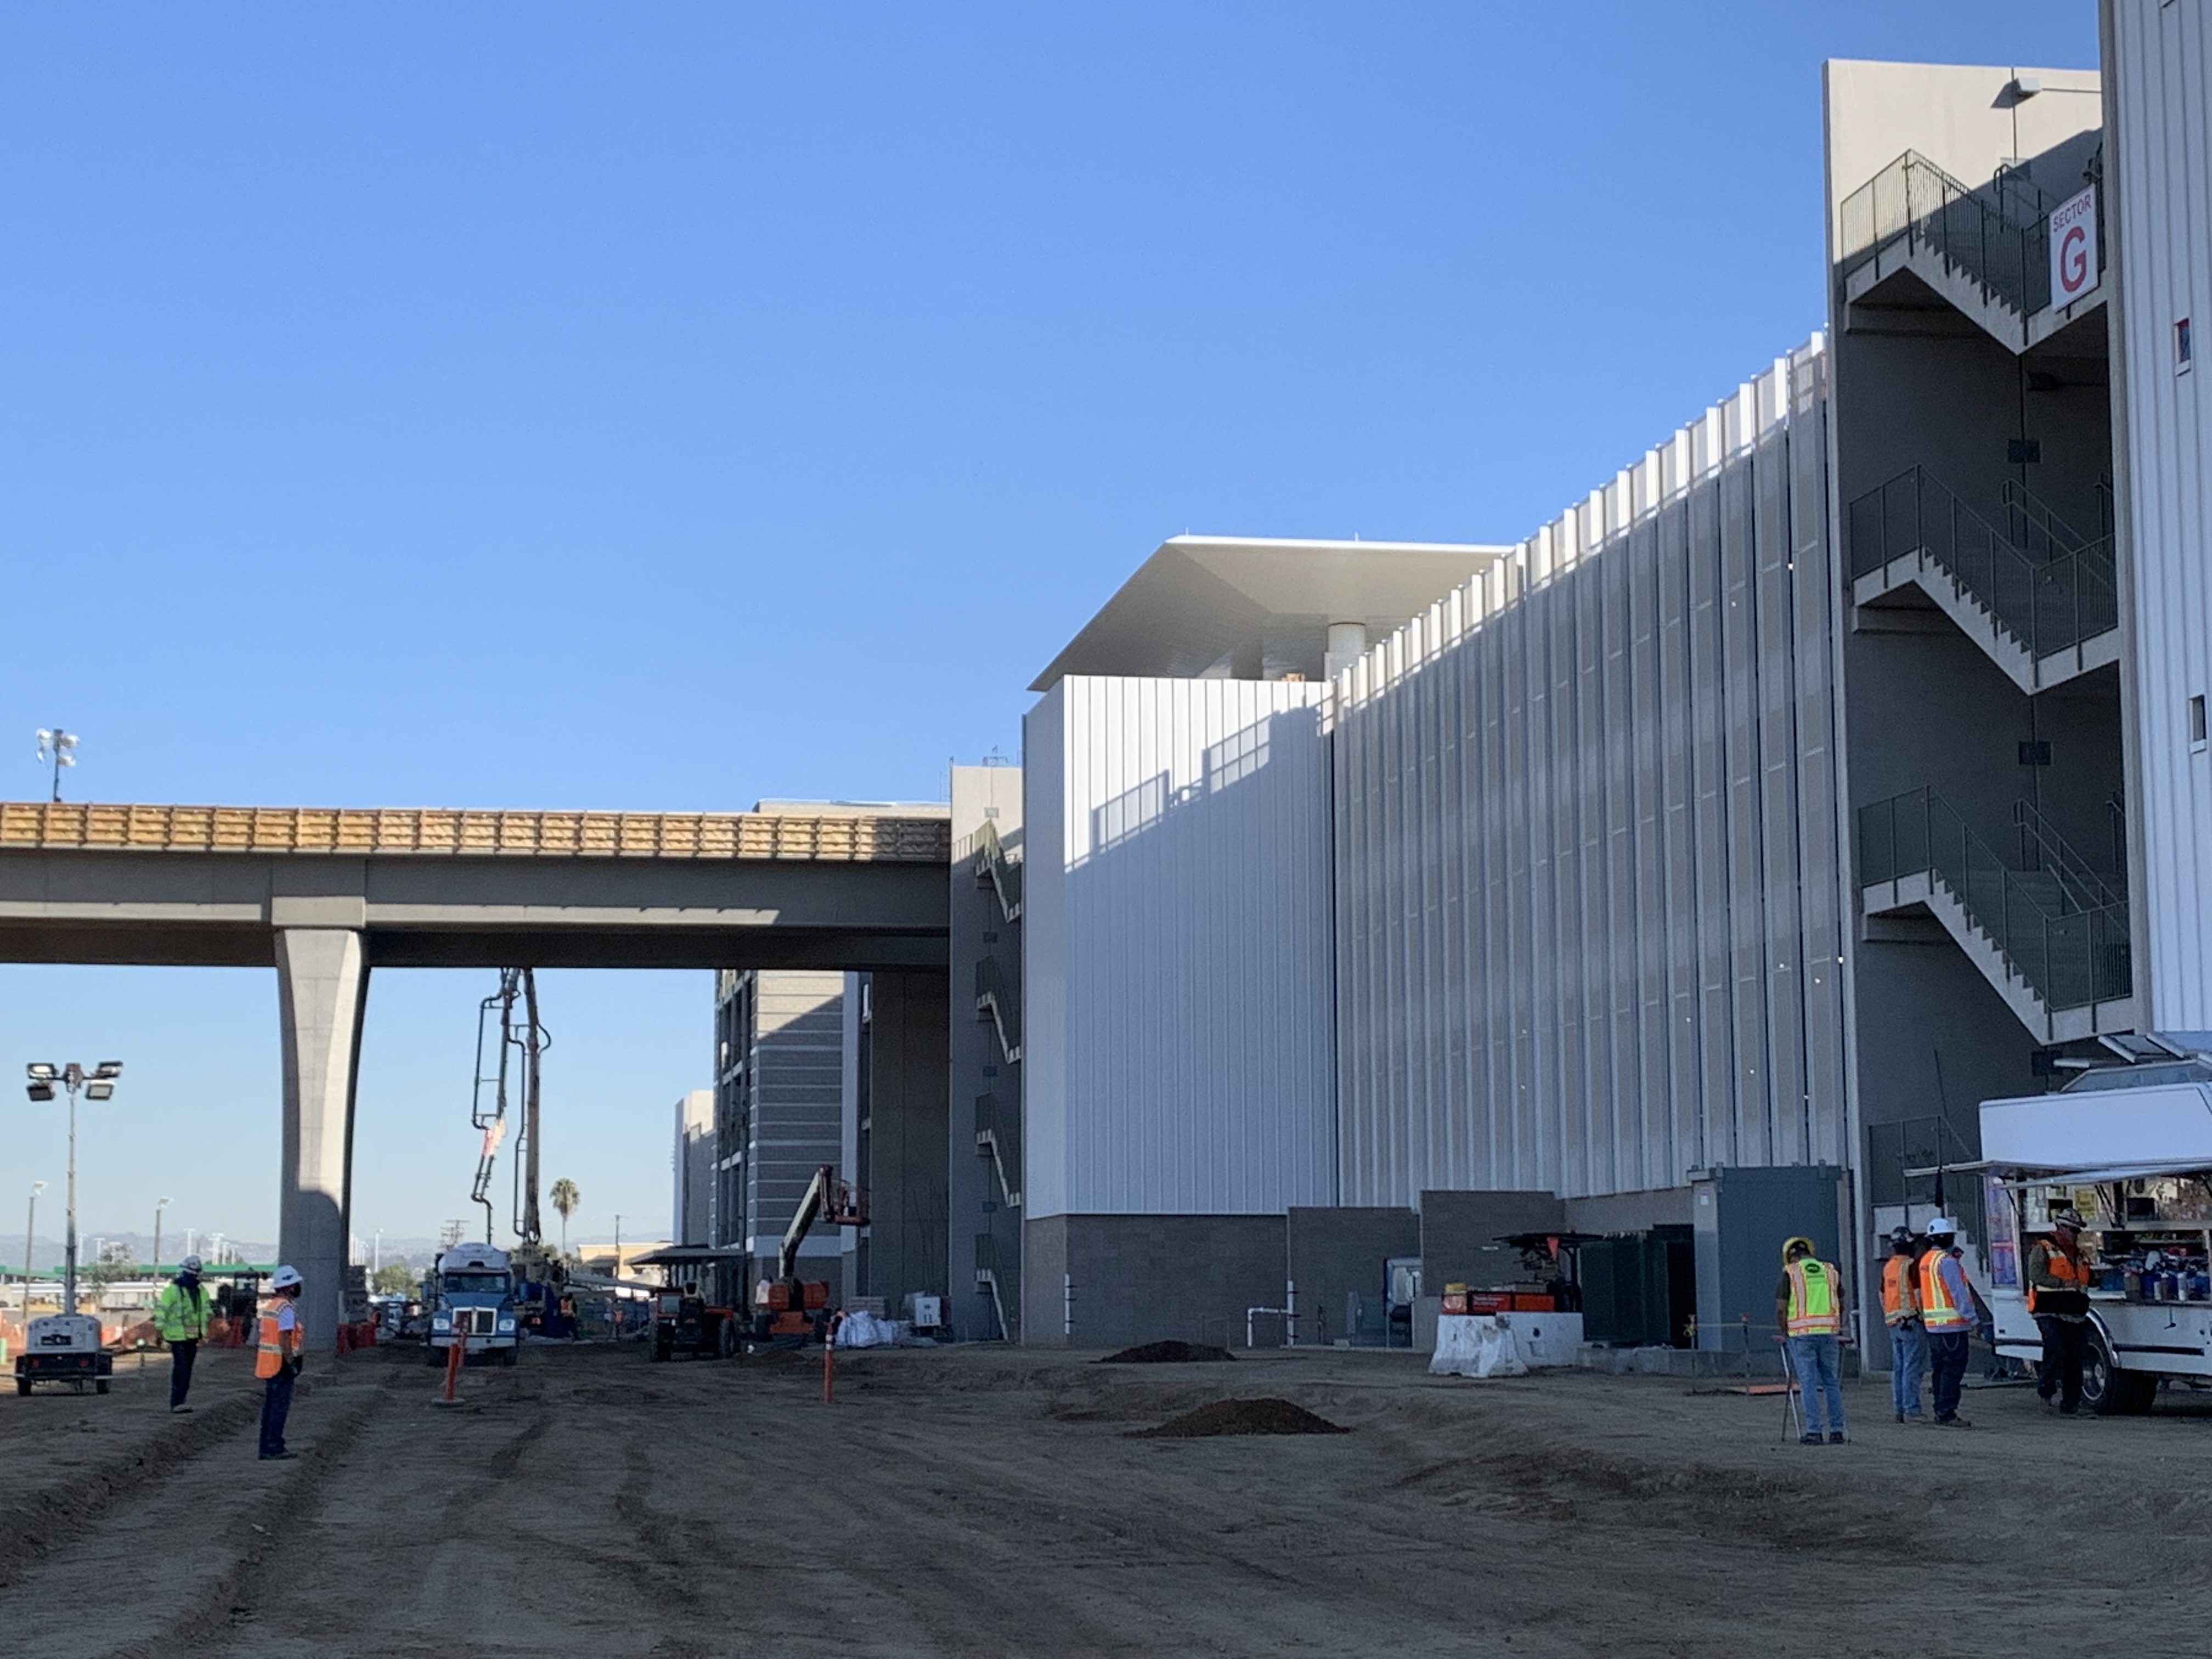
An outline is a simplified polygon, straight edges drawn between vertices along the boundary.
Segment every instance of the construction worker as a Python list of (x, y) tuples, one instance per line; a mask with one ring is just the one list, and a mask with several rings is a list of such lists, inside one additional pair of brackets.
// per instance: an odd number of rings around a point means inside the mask
[(303, 1280), (297, 1270), (288, 1265), (276, 1267), (269, 1284), (276, 1305), (259, 1313), (256, 1376), (265, 1382), (258, 1455), (263, 1461), (289, 1459), (295, 1455), (285, 1447), (284, 1431), (295, 1379), (301, 1367), (302, 1333), (298, 1315), (298, 1300)]
[(1946, 1216), (1931, 1219), (1927, 1227), (1927, 1246), (1917, 1262), (1916, 1285), (1929, 1355), (1935, 1425), (1968, 1428), (1972, 1424), (1958, 1414), (1965, 1375), (1969, 1361), (1969, 1333), (1975, 1322), (1973, 1294), (1954, 1248), (1958, 1228), (1955, 1219)]
[(173, 1359), (169, 1409), (173, 1414), (191, 1412), (186, 1401), (199, 1343), (207, 1335), (214, 1314), (213, 1299), (201, 1285), (202, 1259), (195, 1255), (182, 1258), (179, 1273), (159, 1292), (152, 1315), (159, 1334), (168, 1347)]
[(2037, 1240), (2027, 1261), (2027, 1305), (2042, 1336), (2042, 1357), (2038, 1367), (2037, 1392), (2046, 1411), (2075, 1417), (2081, 1408), (2084, 1362), (2088, 1341), (2088, 1295), (2092, 1272), (2079, 1244), (2084, 1220), (2070, 1206), (2051, 1212), (2051, 1236)]
[(1844, 1443), (1846, 1437), (1839, 1379), (1839, 1340), (1845, 1328), (1841, 1276), (1834, 1266), (1818, 1260), (1813, 1241), (1799, 1236), (1785, 1241), (1783, 1249), (1784, 1273), (1776, 1290), (1778, 1326), (1783, 1332), (1804, 1403), (1803, 1444), (1822, 1444), (1821, 1422), (1825, 1414), (1827, 1443)]
[(1922, 1373), (1927, 1365), (1928, 1350), (1917, 1285), (1917, 1243), (1908, 1227), (1899, 1226), (1890, 1235), (1891, 1255), (1884, 1263), (1882, 1283), (1883, 1315), (1892, 1346), (1893, 1406), (1897, 1423), (1923, 1420), (1920, 1391)]

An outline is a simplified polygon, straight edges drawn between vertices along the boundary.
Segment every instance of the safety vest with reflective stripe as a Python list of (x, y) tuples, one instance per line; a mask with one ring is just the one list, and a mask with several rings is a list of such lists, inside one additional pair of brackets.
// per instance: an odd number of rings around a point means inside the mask
[(1897, 1326), (1919, 1316), (1919, 1307), (1914, 1287), (1915, 1265), (1912, 1258), (1893, 1255), (1885, 1261), (1882, 1290), (1885, 1324)]
[(2053, 1293), (2065, 1292), (2055, 1304), (2070, 1314), (2081, 1311), (2081, 1303), (2071, 1298), (2087, 1293), (2093, 1277), (2087, 1262), (2078, 1255), (2069, 1255), (2054, 1239), (2040, 1241), (2031, 1254), (2027, 1307), (2031, 1315), (2038, 1311), (2039, 1291), (2045, 1289), (2033, 1283), (2039, 1257), (2041, 1273), (2060, 1283), (2047, 1289)]
[(296, 1357), (301, 1351), (301, 1331), (296, 1319), (289, 1333), (281, 1328), (276, 1312), (264, 1312), (258, 1317), (258, 1345), (255, 1370), (256, 1378), (267, 1379), (279, 1376), (286, 1359)]
[(1789, 1264), (1784, 1270), (1789, 1282), (1788, 1331), (1793, 1336), (1838, 1334), (1841, 1328), (1841, 1312), (1832, 1267), (1814, 1259), (1803, 1259)]
[(161, 1337), (167, 1342), (198, 1341), (205, 1336), (212, 1312), (210, 1297), (204, 1285), (197, 1285), (189, 1293), (173, 1279), (160, 1292), (152, 1315)]
[(1969, 1312), (1960, 1308), (1953, 1301), (1939, 1272), (1939, 1264), (1948, 1257), (1945, 1249), (1933, 1247), (1920, 1258), (1917, 1274), (1923, 1323), (1930, 1333), (1938, 1334), (1966, 1330), (1974, 1322)]

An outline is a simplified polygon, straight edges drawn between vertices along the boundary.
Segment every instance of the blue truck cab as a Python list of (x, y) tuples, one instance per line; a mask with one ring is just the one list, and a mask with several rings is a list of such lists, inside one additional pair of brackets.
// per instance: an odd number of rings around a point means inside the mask
[(444, 1252), (425, 1285), (425, 1302), (429, 1312), (426, 1363), (443, 1366), (449, 1350), (459, 1344), (468, 1358), (511, 1366), (515, 1364), (520, 1338), (520, 1306), (514, 1273), (507, 1254), (486, 1243), (462, 1243)]

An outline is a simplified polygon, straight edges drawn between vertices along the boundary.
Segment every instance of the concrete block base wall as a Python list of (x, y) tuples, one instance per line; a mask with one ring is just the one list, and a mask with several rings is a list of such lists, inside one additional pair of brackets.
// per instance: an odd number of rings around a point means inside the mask
[(1294, 1207), (1286, 1217), (1287, 1279), (1296, 1285), (1299, 1319), (1298, 1340), (1322, 1343), (1346, 1335), (1347, 1297), (1352, 1292), (1378, 1297), (1385, 1292), (1384, 1263), (1391, 1258), (1418, 1255), (1420, 1247), (1420, 1218), (1409, 1207)]
[[(1286, 1231), (1285, 1216), (1188, 1215), (1065, 1215), (1027, 1221), (1024, 1227), (1024, 1340), (1025, 1345), (1113, 1349), (1167, 1338), (1242, 1347), (1249, 1307), (1281, 1307), (1285, 1286)], [(1280, 1322), (1270, 1321), (1265, 1343), (1276, 1342)]]

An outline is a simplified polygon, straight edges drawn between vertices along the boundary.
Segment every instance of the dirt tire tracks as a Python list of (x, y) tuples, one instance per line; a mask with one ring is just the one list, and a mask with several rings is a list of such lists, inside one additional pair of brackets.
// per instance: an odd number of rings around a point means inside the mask
[(109, 1650), (103, 1659), (173, 1659), (176, 1654), (228, 1650), (236, 1628), (255, 1618), (272, 1555), (296, 1546), (295, 1528), (331, 1496), (330, 1473), (374, 1419), (392, 1408), (397, 1380), (388, 1373), (374, 1380), (347, 1378), (336, 1388), (327, 1382), (317, 1391), (340, 1408), (316, 1423), (313, 1439), (269, 1493), (268, 1506), (240, 1517), (229, 1528), (230, 1565), (200, 1585), (158, 1631)]

